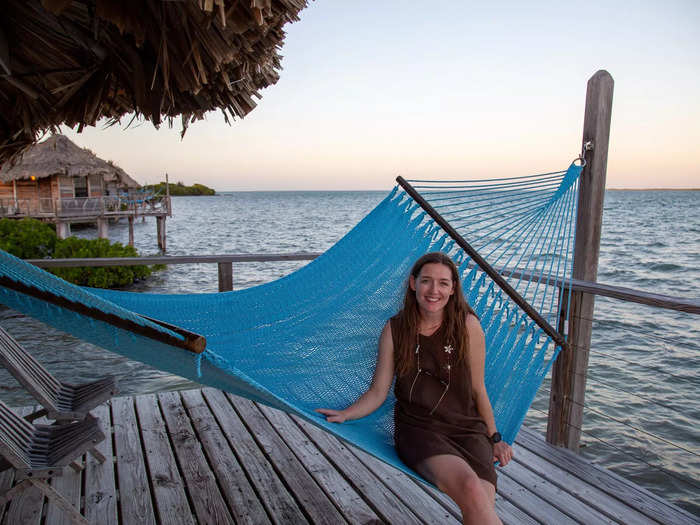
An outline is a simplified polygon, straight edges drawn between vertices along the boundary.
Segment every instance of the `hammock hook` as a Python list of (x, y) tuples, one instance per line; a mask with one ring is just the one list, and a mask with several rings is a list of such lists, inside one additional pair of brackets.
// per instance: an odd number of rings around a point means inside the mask
[(579, 156), (575, 159), (574, 159), (573, 163), (579, 161), (582, 168), (586, 166), (585, 153), (589, 151), (593, 150), (593, 141), (585, 141), (582, 146), (582, 150)]

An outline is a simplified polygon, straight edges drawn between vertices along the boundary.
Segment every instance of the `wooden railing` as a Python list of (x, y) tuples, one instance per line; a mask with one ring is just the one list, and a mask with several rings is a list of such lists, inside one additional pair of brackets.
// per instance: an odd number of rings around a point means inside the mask
[[(89, 266), (87, 267), (169, 264), (200, 264), (205, 263), (218, 264), (219, 291), (232, 291), (233, 263), (240, 263), (313, 260), (321, 253), (278, 253), (276, 254), (240, 254), (161, 256), (110, 258), (33, 259), (26, 261), (43, 268)], [(675, 310), (693, 314), (700, 314), (700, 299), (680, 298), (611, 285), (574, 279), (570, 282), (573, 291), (661, 308)], [(501, 272), (505, 275), (530, 280), (536, 278), (528, 273), (507, 270)]]
[(145, 215), (169, 213), (170, 209), (170, 196), (160, 196), (145, 198), (112, 196), (64, 198), (58, 199), (48, 197), (31, 199), (16, 199), (10, 198), (0, 199), (0, 217), (39, 217), (48, 218), (57, 217), (64, 218), (130, 215)]

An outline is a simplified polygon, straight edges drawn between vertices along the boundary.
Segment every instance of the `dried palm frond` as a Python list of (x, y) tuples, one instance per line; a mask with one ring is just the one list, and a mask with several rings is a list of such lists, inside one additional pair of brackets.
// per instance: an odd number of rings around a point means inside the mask
[(183, 135), (189, 124), (211, 110), (220, 109), (227, 120), (244, 116), (256, 106), (253, 97), (260, 98), (259, 90), (277, 82), (281, 65), (279, 50), (283, 44), (285, 23), (298, 20), (298, 13), (307, 3), (302, 0), (6, 0), (0, 20), (0, 163), (13, 159), (47, 132), (54, 132), (62, 124), (81, 129), (105, 117), (115, 122), (128, 113), (149, 120), (157, 127), (165, 120), (172, 126), (174, 118), (181, 117)]

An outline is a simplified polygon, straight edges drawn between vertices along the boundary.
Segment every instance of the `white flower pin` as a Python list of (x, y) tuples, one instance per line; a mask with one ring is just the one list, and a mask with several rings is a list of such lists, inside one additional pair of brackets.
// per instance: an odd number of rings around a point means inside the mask
[(451, 354), (453, 349), (454, 348), (450, 345), (446, 345), (448, 346), (444, 346), (444, 350), (447, 354)]

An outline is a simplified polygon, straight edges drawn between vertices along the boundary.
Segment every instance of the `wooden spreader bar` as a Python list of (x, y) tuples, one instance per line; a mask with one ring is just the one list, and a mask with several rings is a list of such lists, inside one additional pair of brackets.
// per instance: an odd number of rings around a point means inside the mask
[(565, 336), (561, 334), (550, 325), (503, 277), (499, 272), (495, 269), (451, 226), (403, 177), (399, 176), (396, 181), (421, 207), (470, 257), (511, 299), (526, 312), (531, 319), (564, 350), (569, 348)]
[(27, 295), (109, 324), (167, 344), (187, 350), (194, 353), (202, 353), (206, 347), (206, 337), (161, 321), (143, 316), (143, 318), (171, 330), (183, 336), (184, 340), (168, 335), (148, 326), (143, 326), (137, 323), (86, 305), (69, 300), (61, 296), (9, 278), (5, 276), (0, 276), (0, 285)]

